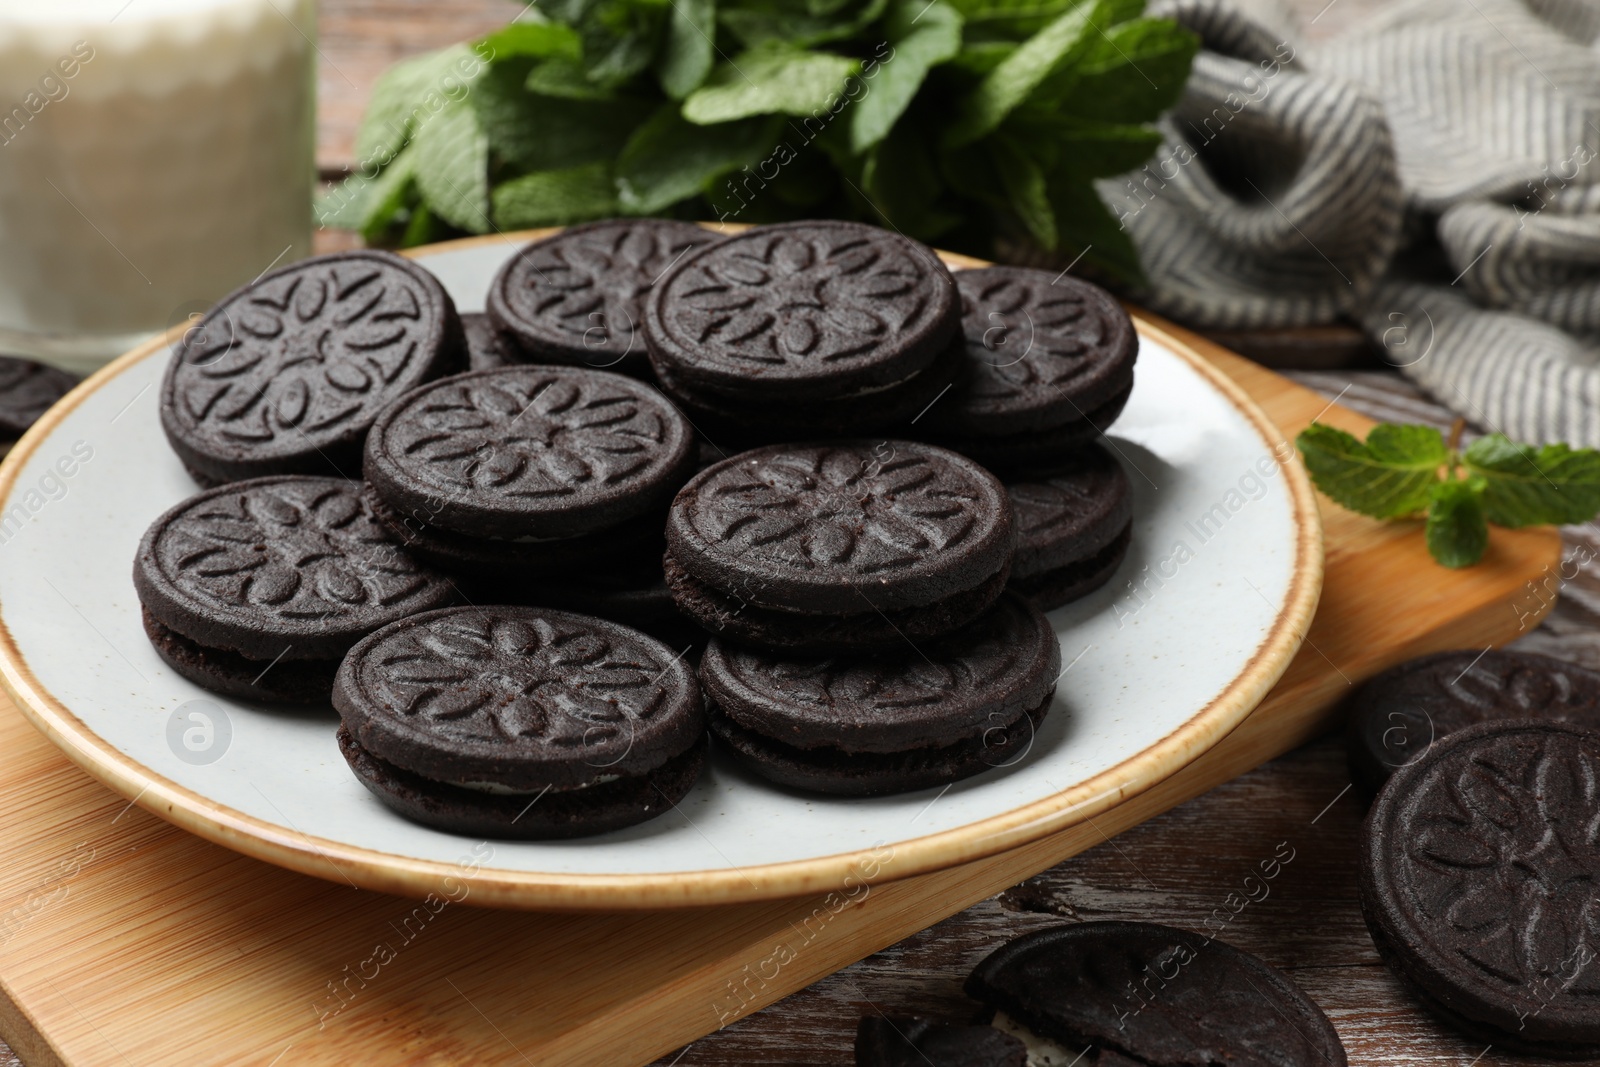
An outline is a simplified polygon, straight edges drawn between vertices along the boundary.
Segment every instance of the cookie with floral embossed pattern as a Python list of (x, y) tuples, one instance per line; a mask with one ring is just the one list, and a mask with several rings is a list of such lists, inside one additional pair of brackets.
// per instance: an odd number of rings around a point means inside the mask
[(1506, 718), (1552, 718), (1600, 729), (1600, 673), (1552, 657), (1512, 650), (1465, 649), (1431, 654), (1402, 663), (1370, 679), (1350, 698), (1347, 752), (1352, 778), (1368, 795), (1375, 794), (1396, 769), (1424, 753), (1440, 737), (1475, 723)]
[(757, 774), (793, 788), (843, 795), (882, 795), (941, 785), (1023, 760), (1030, 750), (1035, 730), (1047, 713), (1061, 667), (1060, 641), (1048, 620), (1025, 600), (1007, 593), (986, 615), (951, 635), (879, 653), (826, 657), (775, 655), (713, 639), (699, 664), (702, 686), (712, 702), (712, 732)]
[(812, 444), (768, 446), (734, 456), (701, 471), (677, 495), (668, 513), (664, 567), (668, 585), (683, 612), (713, 634), (781, 652), (892, 647), (949, 633), (981, 615), (1004, 588), (1014, 550), (1014, 516), (1003, 486), (981, 466), (948, 450), (916, 442), (843, 440)]
[(11, 442), (18, 438), (48, 409), (78, 384), (79, 378), (67, 372), (32, 360), (14, 356), (0, 355), (0, 442)]
[(1498, 1048), (1560, 1058), (1592, 1060), (1600, 1055), (1600, 806), (1600, 732), (1548, 719), (1512, 719), (1472, 725), (1436, 740), (1425, 754), (1397, 770), (1383, 787), (1364, 823), (1358, 871), (1363, 914), (1381, 957), (1426, 1006), (1449, 1024)]
[(357, 251), (312, 258), (272, 271), (222, 300), (176, 344), (162, 384), (160, 409), (163, 428), (173, 449), (193, 475), (205, 485), (287, 472), (352, 476), (360, 472), (362, 442), (381, 408), (415, 386), (465, 365), (466, 341), (454, 304), (437, 279), (415, 262), (385, 252)]
[(645, 300), (657, 278), (689, 253), (717, 239), (716, 233), (689, 223), (660, 219), (616, 219), (570, 227), (552, 236), (531, 243), (505, 264), (491, 284), (485, 310), (503, 336), (520, 348), (524, 360), (541, 363), (561, 363), (649, 378), (651, 372), (642, 330)]
[(1018, 545), (1009, 582), (1010, 588), (1046, 611), (1080, 598), (1109, 581), (1126, 554), (1131, 538), (1132, 506), (1128, 479), (1118, 460), (1102, 447), (1094, 443), (1076, 452), (1071, 463), (1056, 475), (1006, 486), (1017, 517)]
[(693, 672), (671, 648), (635, 630), (600, 619), (541, 608), (496, 606), (451, 608), (414, 616), (379, 631), (352, 648), (339, 669), (333, 701), (341, 716), (340, 747), (357, 778), (384, 803), (406, 818), (454, 833), (509, 838), (570, 837), (612, 830), (654, 818), (683, 798), (698, 776), (705, 752), (703, 705)]
[(951, 275), (930, 249), (896, 234), (859, 223), (829, 221), (760, 226), (693, 251), (663, 275), (646, 304), (644, 334), (660, 386), (698, 419), (766, 440), (791, 436), (796, 426), (842, 435), (908, 424), (952, 381), (960, 362), (948, 356), (959, 327), (959, 304)]
[(976, 966), (965, 984), (965, 993), (995, 1010), (992, 1026), (1019, 1037), (1029, 1046), (1030, 1062), (1136, 1065), (1213, 1065), (1217, 1067), (1347, 1067), (1347, 1055), (1333, 1026), (1316, 1004), (1286, 975), (1260, 959), (1213, 938), (1167, 926), (1143, 922), (1093, 921), (1041, 930), (1006, 942)]
[(327, 700), (337, 662), (358, 639), (397, 619), (453, 602), (456, 591), (442, 575), (417, 563), (373, 516), (363, 500), (359, 482), (304, 476), (281, 476), (229, 484), (196, 495), (161, 515), (143, 536), (134, 564), (133, 581), (143, 608), (146, 631), (159, 654), (180, 674), (207, 688), (243, 696), (319, 703)]

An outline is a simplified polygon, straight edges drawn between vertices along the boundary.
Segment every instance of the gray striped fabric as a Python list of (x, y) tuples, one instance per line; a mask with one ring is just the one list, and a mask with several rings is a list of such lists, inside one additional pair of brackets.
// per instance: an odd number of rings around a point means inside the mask
[(1561, 440), (1600, 448), (1600, 46), (1600, 0), (1402, 0), (1341, 38), (1315, 49), (1301, 45), (1291, 19), (1270, 0), (1157, 0), (1150, 12), (1177, 18), (1205, 40), (1183, 100), (1164, 123), (1165, 145), (1143, 170), (1101, 183), (1100, 190), (1139, 248), (1151, 286), (1138, 298), (1157, 311), (1203, 327), (1238, 328), (1308, 325), (1347, 315), (1359, 321), (1407, 374), (1472, 422), (1529, 441)]

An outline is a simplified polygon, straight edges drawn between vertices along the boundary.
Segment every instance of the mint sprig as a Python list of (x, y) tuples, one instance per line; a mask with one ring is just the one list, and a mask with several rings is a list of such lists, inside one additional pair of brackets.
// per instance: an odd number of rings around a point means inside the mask
[(1199, 40), (1172, 20), (1145, 17), (1141, 0), (543, 0), (488, 37), (399, 63), (378, 81), (358, 138), (356, 172), (318, 205), (322, 223), (360, 230), (373, 243), (414, 243), (462, 233), (579, 222), (622, 214), (757, 223), (811, 217), (862, 219), (956, 251), (992, 258), (998, 247), (1022, 243), (1062, 254), (1123, 282), (1142, 280), (1130, 237), (1100, 200), (1092, 182), (1140, 167), (1161, 143), (1154, 121), (1178, 100)]
[(1431, 556), (1444, 566), (1455, 568), (1476, 564), (1488, 547), (1488, 523), (1514, 528), (1532, 525), (1581, 523), (1600, 514), (1600, 451), (1553, 444), (1538, 447), (1516, 443), (1497, 433), (1479, 438), (1463, 450), (1458, 444), (1465, 421), (1457, 420), (1448, 440), (1435, 427), (1385, 423), (1372, 428), (1365, 442), (1335, 427), (1315, 422), (1299, 435), (1296, 441), (1316, 488), (1347, 509), (1387, 521), (1425, 514), (1425, 537)]

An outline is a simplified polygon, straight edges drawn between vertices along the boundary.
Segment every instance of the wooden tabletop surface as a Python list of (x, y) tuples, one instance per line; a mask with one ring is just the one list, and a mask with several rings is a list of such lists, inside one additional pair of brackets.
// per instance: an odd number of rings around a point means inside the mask
[[(1454, 1036), (1417, 1009), (1379, 962), (1358, 909), (1353, 869), (1361, 806), (1351, 791), (1340, 740), (1330, 737), (1287, 755), (904, 941), (659, 1061), (661, 1066), (850, 1065), (853, 1030), (864, 1013), (924, 1013), (959, 1019), (975, 1010), (959, 991), (969, 969), (999, 942), (1045, 926), (1094, 919), (1143, 919), (1196, 929), (1214, 929), (1229, 897), (1258, 862), (1287, 846), (1294, 856), (1265, 898), (1232, 916), (1221, 938), (1288, 971), (1327, 1012), (1344, 1039), (1352, 1065), (1467, 1066), (1475, 1062), (1512, 1066), (1532, 1063)], [(322, 0), (319, 164), (327, 174), (350, 165), (352, 139), (373, 80), (394, 59), (486, 32), (516, 12), (508, 0)], [(1591, 526), (1565, 530), (1568, 555), (1586, 561), (1562, 587), (1556, 611), (1519, 644), (1600, 668), (1600, 533)], [(1391, 371), (1327, 370), (1291, 374), (1313, 388), (1373, 417), (1448, 425), (1450, 414)], [(1317, 36), (1355, 20), (1378, 0), (1294, 0)], [(0, 1044), (0, 1067), (19, 1062)], [(330, 234), (318, 244), (332, 248), (342, 241)]]

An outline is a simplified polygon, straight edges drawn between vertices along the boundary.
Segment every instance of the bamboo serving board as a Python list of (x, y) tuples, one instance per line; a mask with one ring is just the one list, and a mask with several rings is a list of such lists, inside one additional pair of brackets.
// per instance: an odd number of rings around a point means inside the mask
[[(0, 697), (0, 1031), (27, 1064), (524, 1064), (644, 1064), (1326, 731), (1348, 687), (1394, 662), (1432, 650), (1506, 643), (1529, 629), (1549, 608), (1561, 541), (1554, 530), (1494, 531), (1483, 563), (1455, 573), (1431, 563), (1416, 524), (1383, 524), (1325, 505), (1326, 575), (1319, 611), (1301, 651), (1270, 695), (1236, 730), (1182, 771), (1077, 827), (965, 866), (880, 885), (843, 884), (825, 897), (653, 913), (532, 914), (472, 908), (470, 896), (419, 903), (295, 874), (201, 841), (117, 796), (76, 768)], [(1236, 379), (1290, 437), (1314, 417), (1362, 433), (1369, 421), (1191, 334), (1163, 324)]]

